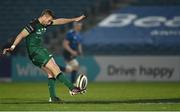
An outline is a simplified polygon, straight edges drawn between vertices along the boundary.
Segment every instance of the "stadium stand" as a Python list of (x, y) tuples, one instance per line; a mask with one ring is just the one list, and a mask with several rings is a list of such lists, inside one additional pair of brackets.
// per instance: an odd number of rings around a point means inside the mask
[(180, 50), (180, 37), (179, 39), (180, 34), (179, 30), (180, 26), (179, 21), (180, 21), (179, 17), (180, 13), (176, 12), (180, 8), (177, 6), (168, 6), (164, 7), (158, 6), (126, 6), (128, 7), (121, 8), (115, 11), (102, 21), (95, 27), (91, 29), (84, 33), (84, 40), (85, 54), (92, 55), (179, 55), (180, 53), (179, 48)]
[[(20, 0), (16, 0), (14, 1), (10, 0), (6, 0), (4, 1), (0, 1), (0, 8), (1, 12), (0, 13), (1, 17), (0, 26), (0, 46), (1, 50), (2, 48), (6, 43), (9, 38), (14, 38), (23, 27), (26, 24), (32, 19), (38, 17), (41, 12), (44, 9), (50, 9), (56, 12), (57, 17), (71, 17), (78, 16), (84, 13), (88, 13), (88, 15), (90, 18), (95, 16), (98, 12), (98, 10), (103, 9), (110, 9), (111, 2), (116, 2), (116, 0), (108, 1), (110, 0), (45, 0), (47, 1), (41, 0), (36, 1), (34, 0), (26, 1)], [(47, 34), (45, 40), (45, 42), (48, 46), (49, 44), (53, 38), (57, 38), (61, 32), (65, 31), (71, 27), (71, 25), (65, 25), (67, 26), (63, 26), (52, 28), (54, 30), (50, 30)], [(89, 19), (86, 23), (92, 24), (92, 19)]]
[[(88, 18), (89, 19), (85, 20), (84, 31), (93, 27), (97, 25), (97, 23), (101, 21), (110, 14), (111, 14), (113, 9), (119, 9), (130, 6), (156, 6), (160, 5), (163, 6), (180, 5), (180, 1), (178, 0), (124, 0), (75, 0), (77, 1), (69, 0), (48, 0), (44, 1), (42, 0), (34, 1), (36, 0), (26, 1), (18, 0), (14, 1), (10, 0), (6, 0), (4, 1), (0, 1), (0, 9), (1, 9), (0, 13), (1, 17), (0, 26), (0, 49), (2, 50), (3, 47), (9, 45), (13, 39), (23, 27), (26, 24), (32, 19), (38, 17), (41, 12), (44, 9), (50, 9), (54, 10), (58, 18), (59, 17), (72, 17), (77, 16), (84, 13), (88, 14)], [(61, 43), (65, 35), (65, 32), (73, 26), (69, 23), (68, 25), (64, 25), (56, 27), (51, 27), (45, 36), (44, 40), (45, 42), (46, 47), (47, 47), (52, 51), (57, 53), (55, 54), (61, 54)], [(19, 55), (23, 55), (26, 54), (25, 51), (24, 47), (20, 47), (15, 54)], [(100, 53), (93, 52), (90, 48), (88, 54), (98, 54)], [(22, 43), (21, 46), (25, 45), (26, 44)], [(101, 53), (99, 54), (104, 54), (105, 53)], [(113, 54), (115, 53), (111, 53), (109, 54)]]

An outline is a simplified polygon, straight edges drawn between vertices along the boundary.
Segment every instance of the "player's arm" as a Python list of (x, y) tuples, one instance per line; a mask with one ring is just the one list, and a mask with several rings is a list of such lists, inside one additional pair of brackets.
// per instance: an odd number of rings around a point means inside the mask
[(66, 24), (72, 22), (76, 22), (81, 20), (86, 17), (83, 15), (75, 18), (68, 18), (70, 19), (64, 18), (60, 18), (53, 20), (52, 26), (53, 25), (59, 25)]
[(70, 42), (66, 39), (64, 39), (63, 44), (64, 49), (68, 51), (71, 55), (76, 56), (79, 54), (75, 51), (69, 46)]
[(14, 42), (11, 46), (10, 48), (6, 48), (3, 50), (3, 54), (7, 54), (5, 53), (10, 52), (14, 50), (17, 45), (21, 42), (23, 38), (27, 37), (29, 34), (29, 32), (25, 29), (23, 29), (17, 36)]

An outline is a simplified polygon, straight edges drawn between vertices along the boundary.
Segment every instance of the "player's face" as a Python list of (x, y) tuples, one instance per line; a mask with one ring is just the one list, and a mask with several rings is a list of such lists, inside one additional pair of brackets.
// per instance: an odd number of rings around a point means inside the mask
[(53, 20), (52, 16), (48, 15), (45, 15), (44, 18), (43, 25), (45, 25), (46, 26), (51, 24)]

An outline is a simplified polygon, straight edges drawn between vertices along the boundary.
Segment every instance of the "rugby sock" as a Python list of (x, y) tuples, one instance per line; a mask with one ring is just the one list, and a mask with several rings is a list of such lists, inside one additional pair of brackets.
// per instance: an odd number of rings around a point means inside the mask
[(75, 87), (74, 86), (65, 76), (62, 72), (58, 74), (56, 78), (57, 79), (61, 82), (71, 90)]
[(72, 71), (71, 74), (71, 82), (74, 83), (75, 83), (77, 71)]
[(50, 96), (51, 97), (56, 97), (55, 86), (56, 79), (54, 78), (48, 78), (48, 85)]

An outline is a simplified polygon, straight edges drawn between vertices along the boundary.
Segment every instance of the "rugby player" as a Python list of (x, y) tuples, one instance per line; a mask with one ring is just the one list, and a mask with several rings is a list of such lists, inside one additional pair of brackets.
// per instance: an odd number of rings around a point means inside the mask
[(69, 91), (71, 95), (74, 95), (79, 93), (82, 91), (81, 89), (76, 87), (69, 81), (61, 71), (59, 67), (56, 63), (54, 59), (52, 53), (51, 55), (45, 47), (44, 49), (43, 42), (43, 36), (49, 26), (67, 24), (65, 23), (76, 22), (81, 20), (86, 17), (84, 15), (77, 17), (68, 19), (64, 18), (60, 18), (56, 19), (55, 18), (54, 12), (48, 9), (45, 9), (37, 19), (35, 19), (25, 26), (22, 30), (17, 36), (14, 42), (11, 46), (10, 48), (6, 48), (3, 50), (3, 54), (5, 54), (8, 52), (12, 52), (20, 42), (24, 39), (26, 40), (26, 47), (28, 54), (29, 58), (32, 62), (33, 64), (37, 66), (48, 74), (48, 79), (49, 77), (48, 83), (50, 94), (50, 100), (48, 101), (53, 102), (60, 101), (60, 99), (55, 95), (54, 88), (54, 81), (57, 80), (63, 83), (70, 91)]
[(81, 45), (82, 39), (82, 35), (81, 37), (80, 32), (82, 28), (82, 23), (80, 22), (74, 22), (73, 25), (73, 29), (72, 29), (69, 31), (67, 33), (63, 41), (63, 56), (66, 63), (66, 66), (60, 66), (59, 64), (61, 71), (69, 73), (71, 73), (71, 82), (74, 83), (75, 83), (76, 77), (79, 67), (79, 63), (76, 58), (78, 58), (76, 57), (82, 55), (83, 50), (82, 49), (82, 43)]

